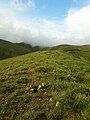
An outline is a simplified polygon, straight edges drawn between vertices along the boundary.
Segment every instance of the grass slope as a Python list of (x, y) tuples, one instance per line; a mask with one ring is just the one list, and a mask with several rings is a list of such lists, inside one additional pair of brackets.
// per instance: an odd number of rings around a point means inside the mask
[[(62, 45), (64, 46), (60, 46), (48, 49), (45, 51), (40, 51), (22, 56), (0, 61), (0, 112), (0, 119), (5, 120), (90, 120), (90, 53), (90, 46), (72, 46)], [(40, 88), (37, 90), (38, 86)]]
[(31, 50), (32, 49), (25, 47), (27, 46), (21, 46), (23, 45), (16, 44), (3, 40), (0, 39), (0, 60), (12, 57), (25, 54), (30, 52)]

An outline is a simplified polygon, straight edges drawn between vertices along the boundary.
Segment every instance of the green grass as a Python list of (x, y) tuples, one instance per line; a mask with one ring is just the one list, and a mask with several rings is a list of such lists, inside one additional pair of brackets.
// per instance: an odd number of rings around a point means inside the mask
[[(5, 120), (90, 120), (90, 66), (90, 46), (71, 46), (63, 45), (65, 46), (60, 46), (52, 48), (47, 49), (44, 51), (40, 51), (17, 57), (12, 58), (5, 60), (1, 60), (0, 63), (0, 115), (0, 119)], [(38, 86), (42, 84), (43, 82), (45, 85), (39, 89), (36, 93), (32, 92), (32, 88), (38, 88)]]
[(39, 46), (32, 47), (31, 45), (24, 43), (12, 43), (8, 41), (2, 40), (0, 38), (0, 60), (8, 58), (11, 58), (19, 55), (23, 55), (31, 52), (37, 51), (41, 49)]
[(18, 44), (16, 44), (3, 40), (0, 39), (0, 60), (13, 57), (16, 56), (25, 54), (30, 52), (31, 50), (30, 49), (25, 47), (26, 46), (21, 46)]

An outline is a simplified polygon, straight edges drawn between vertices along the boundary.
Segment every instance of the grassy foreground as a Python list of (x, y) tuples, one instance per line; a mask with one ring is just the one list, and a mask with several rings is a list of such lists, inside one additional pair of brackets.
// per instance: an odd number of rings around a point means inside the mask
[(65, 45), (67, 46), (60, 46), (48, 49), (45, 51), (40, 51), (21, 56), (0, 61), (0, 119), (3, 120), (90, 120), (90, 46), (69, 46)]

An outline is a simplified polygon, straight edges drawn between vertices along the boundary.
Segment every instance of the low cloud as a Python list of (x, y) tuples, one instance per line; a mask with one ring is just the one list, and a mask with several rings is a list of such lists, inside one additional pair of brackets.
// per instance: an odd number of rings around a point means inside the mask
[(44, 46), (53, 46), (61, 44), (90, 44), (90, 5), (85, 7), (84, 7), (78, 10), (72, 9), (69, 10), (66, 16), (63, 20), (63, 22), (59, 20), (55, 21), (56, 20), (40, 19), (42, 18), (33, 19), (28, 23), (22, 22), (6, 15), (2, 14), (2, 10), (0, 13), (0, 38), (8, 40), (12, 42), (24, 42), (32, 44), (33, 46), (37, 45)]

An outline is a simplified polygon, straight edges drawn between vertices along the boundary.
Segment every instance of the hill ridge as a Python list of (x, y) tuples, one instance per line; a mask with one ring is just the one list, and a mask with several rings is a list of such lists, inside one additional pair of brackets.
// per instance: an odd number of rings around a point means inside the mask
[(13, 57), (20, 55), (26, 54), (32, 52), (42, 49), (38, 46), (33, 47), (32, 45), (24, 43), (14, 43), (4, 40), (0, 39), (0, 60)]

